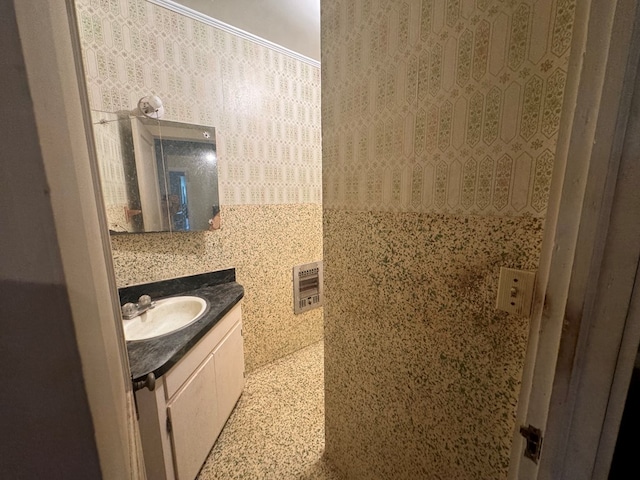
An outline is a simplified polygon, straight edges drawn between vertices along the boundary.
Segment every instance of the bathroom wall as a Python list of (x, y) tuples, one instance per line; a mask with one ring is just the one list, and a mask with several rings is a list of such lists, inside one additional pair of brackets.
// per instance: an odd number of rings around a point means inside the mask
[[(236, 266), (238, 281), (246, 288), (243, 305), (246, 365), (251, 370), (322, 338), (322, 308), (299, 315), (293, 315), (292, 266), (322, 259), (321, 222), (320, 72), (318, 67), (301, 59), (142, 0), (78, 0), (77, 10), (91, 109), (111, 112), (133, 109), (141, 96), (153, 93), (163, 98), (167, 120), (216, 126), (222, 224), (221, 230), (214, 232), (175, 234), (142, 234), (111, 237), (118, 287)], [(117, 200), (107, 201), (107, 208), (120, 209)], [(99, 137), (98, 148), (105, 147)]]
[(505, 479), (529, 327), (527, 320), (494, 310), (500, 266), (537, 269), (564, 89), (575, 4), (573, 0), (425, 0), (419, 1), (325, 0), (322, 4), (323, 222), (326, 298), (325, 311), (326, 453), (349, 478), (414, 478)]
[[(5, 156), (0, 171), (3, 187), (0, 192), (0, 200), (5, 207), (0, 212), (3, 230), (0, 240), (0, 303), (2, 310), (2, 334), (0, 338), (0, 359), (4, 365), (0, 377), (3, 386), (0, 395), (3, 413), (0, 424), (3, 437), (0, 469), (4, 476), (16, 478), (101, 478), (100, 461), (79, 349), (77, 344), (69, 292), (70, 286), (63, 271), (59, 237), (53, 215), (52, 194), (45, 170), (45, 159), (39, 142), (54, 143), (38, 127), (36, 116), (37, 103), (33, 98), (33, 79), (27, 75), (27, 66), (32, 67), (25, 57), (23, 42), (31, 40), (19, 28), (19, 10), (13, 1), (0, 3), (0, 62), (7, 67), (0, 79), (0, 102), (14, 113), (0, 117), (0, 135)], [(33, 225), (38, 225), (34, 235)]]

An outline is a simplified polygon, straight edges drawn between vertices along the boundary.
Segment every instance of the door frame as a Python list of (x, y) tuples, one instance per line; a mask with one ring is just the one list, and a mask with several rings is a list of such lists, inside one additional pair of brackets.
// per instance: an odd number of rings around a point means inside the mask
[(40, 146), (46, 175), (66, 288), (68, 293), (85, 388), (93, 425), (102, 477), (136, 480), (145, 478), (137, 432), (131, 380), (125, 344), (105, 211), (101, 191), (86, 88), (84, 83), (74, 0), (48, 0), (44, 2), (29, 2), (13, 0), (30, 92), (37, 128), (34, 139)]
[[(512, 445), (509, 478), (521, 480), (543, 478), (601, 478), (608, 470), (612, 453), (612, 432), (616, 433), (626, 389), (624, 385), (626, 358), (632, 339), (622, 336), (634, 330), (637, 319), (628, 316), (640, 250), (629, 239), (637, 239), (640, 209), (627, 208), (637, 202), (637, 187), (628, 181), (639, 173), (632, 156), (640, 150), (626, 135), (632, 101), (640, 101), (634, 96), (640, 39), (638, 24), (640, 9), (634, 0), (593, 0), (577, 2), (570, 62), (544, 237), (527, 353)], [(542, 429), (544, 438), (539, 465), (523, 457), (524, 442), (518, 427), (530, 425)]]

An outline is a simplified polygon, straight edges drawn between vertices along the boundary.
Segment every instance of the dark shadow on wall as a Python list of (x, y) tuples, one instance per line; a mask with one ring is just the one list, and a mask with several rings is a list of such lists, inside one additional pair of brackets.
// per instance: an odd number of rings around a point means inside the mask
[(619, 431), (609, 476), (609, 480), (625, 480), (630, 478), (630, 472), (637, 471), (637, 461), (640, 450), (640, 437), (638, 433), (640, 430), (640, 363), (636, 361), (629, 388), (624, 411)]

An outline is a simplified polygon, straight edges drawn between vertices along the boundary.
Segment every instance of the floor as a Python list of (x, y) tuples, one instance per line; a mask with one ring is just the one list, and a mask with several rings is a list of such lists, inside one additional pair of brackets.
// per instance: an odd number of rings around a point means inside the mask
[(323, 342), (319, 342), (251, 373), (247, 378), (244, 392), (198, 476), (198, 480), (228, 479), (337, 480), (341, 478), (331, 467), (323, 456), (324, 444)]

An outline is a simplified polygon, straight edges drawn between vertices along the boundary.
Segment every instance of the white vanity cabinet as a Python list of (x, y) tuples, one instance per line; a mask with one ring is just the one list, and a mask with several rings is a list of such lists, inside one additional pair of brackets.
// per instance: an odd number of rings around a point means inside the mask
[(157, 379), (154, 392), (144, 389), (136, 392), (143, 451), (148, 480), (194, 480), (242, 392), (244, 385), (244, 361), (240, 304), (238, 304), (228, 313), (162, 377)]

